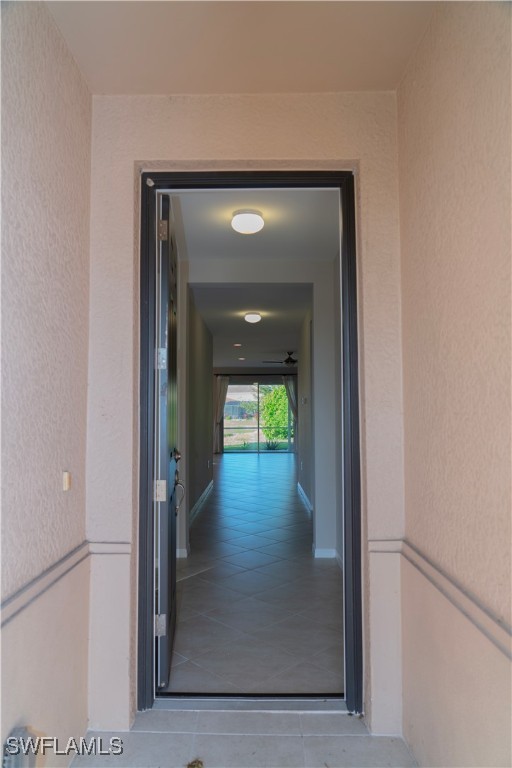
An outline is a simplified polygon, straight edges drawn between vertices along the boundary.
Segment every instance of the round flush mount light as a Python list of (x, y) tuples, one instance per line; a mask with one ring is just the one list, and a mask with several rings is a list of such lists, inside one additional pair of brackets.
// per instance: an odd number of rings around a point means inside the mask
[(238, 348), (242, 347), (242, 344), (241, 343), (235, 343), (232, 345), (236, 348)]
[(249, 323), (253, 323), (252, 324), (260, 322), (262, 318), (260, 314), (255, 312), (249, 312), (251, 313), (246, 313), (244, 316), (244, 320)]
[(264, 226), (264, 219), (259, 211), (249, 210), (234, 211), (231, 223), (232, 228), (237, 232), (243, 234), (253, 234), (261, 230)]

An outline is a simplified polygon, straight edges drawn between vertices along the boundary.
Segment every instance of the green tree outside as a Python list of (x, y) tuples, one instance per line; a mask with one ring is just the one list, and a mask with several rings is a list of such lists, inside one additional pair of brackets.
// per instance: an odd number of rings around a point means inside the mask
[(285, 388), (284, 386), (274, 386), (267, 389), (261, 398), (260, 408), (261, 416), (261, 428), (266, 439), (271, 440), (283, 440), (288, 439), (288, 400)]

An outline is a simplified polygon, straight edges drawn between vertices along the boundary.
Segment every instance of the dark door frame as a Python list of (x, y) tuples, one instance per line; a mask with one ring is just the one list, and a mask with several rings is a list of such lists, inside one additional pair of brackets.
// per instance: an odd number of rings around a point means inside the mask
[(157, 240), (156, 223), (156, 191), (163, 190), (242, 188), (339, 188), (343, 227), (341, 243), (341, 270), (342, 278), (341, 307), (343, 350), (342, 369), (342, 403), (344, 538), (344, 613), (346, 673), (345, 690), (347, 709), (355, 713), (362, 713), (363, 670), (362, 647), (361, 528), (358, 343), (357, 318), (357, 276), (354, 175), (351, 171), (224, 171), (218, 172), (150, 172), (141, 174), (140, 351), (140, 476), (138, 616), (138, 667), (137, 706), (140, 711), (153, 706), (154, 674), (153, 559), (152, 474), (153, 433), (154, 319), (155, 244)]

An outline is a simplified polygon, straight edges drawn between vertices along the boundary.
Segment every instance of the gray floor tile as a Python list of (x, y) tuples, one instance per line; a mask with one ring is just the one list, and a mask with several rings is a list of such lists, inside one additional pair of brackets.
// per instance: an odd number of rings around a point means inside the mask
[(321, 713), (300, 713), (301, 727), (302, 735), (340, 735), (345, 734), (364, 735), (368, 735), (367, 729), (363, 722), (359, 717), (351, 716), (345, 713), (331, 713), (325, 712)]
[(266, 566), (263, 566), (257, 569), (258, 571), (278, 578), (281, 585), (296, 580), (302, 576), (304, 572), (303, 566), (293, 561), (287, 560), (281, 560)]
[[(184, 597), (182, 607), (178, 606), (178, 611), (182, 611), (187, 608), (199, 613), (203, 613), (228, 604), (232, 604), (238, 600), (244, 598), (242, 594), (233, 590), (225, 589), (217, 585), (210, 585), (216, 589), (202, 587), (198, 587), (190, 590)], [(181, 620), (182, 613), (178, 617)]]
[(265, 545), (259, 547), (257, 551), (277, 557), (283, 558), (294, 557), (301, 552), (301, 549), (308, 552), (309, 555), (310, 548), (303, 545), (298, 546), (296, 542), (289, 542), (283, 541), (275, 544)]
[(268, 712), (200, 712), (197, 723), (197, 733), (232, 734), (300, 734), (301, 730), (300, 716), (298, 713)]
[(304, 609), (305, 602), (305, 598), (304, 594), (293, 586), (295, 582), (291, 582), (280, 587), (265, 591), (258, 594), (258, 599), (273, 605), (285, 607), (291, 612), (297, 613)]
[[(341, 695), (344, 688), (342, 671), (337, 673), (318, 666), (306, 660), (303, 660), (297, 664), (286, 669), (264, 682), (264, 690), (270, 694), (288, 691), (299, 694), (306, 694), (314, 692), (318, 694)], [(252, 689), (254, 693), (258, 687)]]
[(238, 602), (231, 606), (225, 608), (217, 609), (206, 615), (222, 623), (246, 633), (252, 633), (282, 620), (288, 615), (293, 615), (287, 613), (283, 614), (282, 610), (254, 599), (249, 598), (248, 600)]
[(231, 541), (234, 545), (247, 548), (254, 549), (271, 545), (274, 541), (267, 538), (263, 538), (261, 535), (255, 534), (248, 535), (243, 535), (239, 538), (231, 539)]
[(229, 627), (206, 616), (202, 615), (178, 623), (174, 643), (174, 652), (191, 659), (214, 647), (247, 637), (235, 628)]
[(231, 576), (224, 580), (223, 582), (228, 588), (246, 595), (253, 595), (266, 590), (275, 586), (276, 582), (275, 577), (256, 572), (254, 569), (243, 573)]
[(240, 535), (248, 535), (262, 533), (270, 533), (273, 529), (272, 524), (264, 521), (260, 523), (254, 522), (240, 523), (240, 525), (232, 526), (232, 529), (240, 532)]
[(206, 541), (197, 546), (198, 553), (207, 552), (209, 556), (214, 556), (219, 558), (243, 553), (246, 549), (244, 547), (235, 545), (231, 542), (222, 541), (216, 542), (210, 542)]
[(191, 661), (189, 661), (172, 670), (170, 682), (166, 690), (167, 693), (204, 694), (219, 694), (224, 693), (233, 694), (240, 694), (241, 690), (231, 683), (226, 678), (222, 678)]
[(301, 736), (291, 735), (239, 735), (235, 738), (227, 735), (211, 735), (197, 734), (194, 738), (192, 750), (194, 756), (202, 759), (206, 768), (304, 768), (304, 754)]
[(106, 756), (98, 755), (94, 756), (76, 757), (72, 763), (73, 768), (80, 766), (86, 766), (93, 768), (180, 768), (186, 765), (190, 758), (194, 735), (181, 733), (172, 734), (160, 732), (156, 738), (154, 733), (129, 732), (111, 733), (102, 732), (100, 733), (88, 733), (87, 736), (100, 736), (103, 740), (103, 744), (108, 745), (109, 737), (114, 736), (119, 737), (123, 743), (123, 754)]
[[(210, 672), (214, 673), (238, 687), (247, 687), (248, 692), (253, 692), (255, 685), (264, 685), (264, 681), (301, 660), (294, 654), (282, 649), (269, 647), (253, 639), (249, 639), (243, 643), (231, 643), (230, 645), (214, 648), (195, 658), (195, 663)], [(260, 692), (266, 692), (264, 686)], [(285, 689), (282, 693), (289, 693)], [(184, 665), (179, 665), (178, 670)]]
[(343, 634), (340, 630), (339, 635), (339, 643), (338, 643), (323, 650), (318, 653), (314, 653), (311, 657), (311, 662), (318, 666), (322, 667), (335, 673), (343, 675), (344, 673), (344, 661), (343, 638)]
[(316, 736), (304, 736), (304, 747), (306, 766), (310, 768), (357, 768), (413, 768), (416, 764), (403, 741), (397, 738), (376, 737), (352, 735), (340, 736), (326, 735)]
[[(202, 576), (205, 580), (218, 582), (221, 580), (226, 578), (226, 577), (245, 572), (245, 569), (220, 560), (216, 560), (213, 565), (203, 572)], [(227, 583), (226, 586), (230, 586)]]
[(246, 553), (240, 553), (224, 558), (224, 561), (250, 569), (257, 568), (275, 562), (280, 558), (251, 550)]
[(171, 666), (172, 668), (176, 667), (185, 662), (189, 659), (186, 657), (180, 654), (175, 651), (173, 651), (171, 661)]
[(181, 733), (195, 733), (197, 730), (197, 726), (199, 714), (198, 711), (185, 711), (181, 710), (177, 711), (149, 710), (149, 711), (137, 713), (134, 723), (131, 731), (154, 732)]

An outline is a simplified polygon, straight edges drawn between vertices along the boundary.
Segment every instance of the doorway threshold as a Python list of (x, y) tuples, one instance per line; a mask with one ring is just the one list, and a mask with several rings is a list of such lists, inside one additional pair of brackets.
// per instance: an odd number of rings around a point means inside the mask
[(197, 710), (204, 711), (280, 712), (332, 712), (349, 714), (345, 699), (325, 697), (239, 697), (185, 697), (161, 696), (155, 699), (152, 709), (157, 710), (174, 711), (178, 710), (183, 711)]

